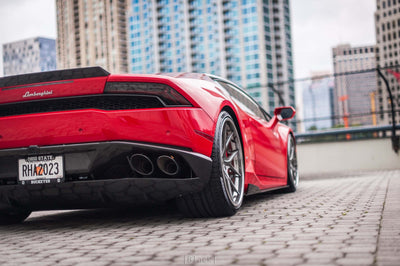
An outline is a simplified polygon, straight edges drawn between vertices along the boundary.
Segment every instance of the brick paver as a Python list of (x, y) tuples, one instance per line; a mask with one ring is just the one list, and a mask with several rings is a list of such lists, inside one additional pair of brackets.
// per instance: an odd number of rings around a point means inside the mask
[(234, 217), (213, 219), (193, 219), (183, 218), (174, 208), (167, 206), (148, 206), (136, 207), (129, 210), (95, 210), (33, 213), (27, 221), (20, 225), (0, 227), (0, 265), (53, 265), (57, 263), (61, 265), (187, 265), (191, 264), (204, 265), (394, 265), (400, 265), (400, 170), (365, 173), (350, 176), (322, 178), (303, 181), (295, 194), (262, 194), (246, 198), (243, 208)]

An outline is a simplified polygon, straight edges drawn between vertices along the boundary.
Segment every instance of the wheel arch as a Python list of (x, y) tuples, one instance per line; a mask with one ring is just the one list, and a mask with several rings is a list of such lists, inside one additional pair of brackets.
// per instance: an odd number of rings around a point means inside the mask
[(229, 112), (227, 113), (231, 116), (235, 123), (235, 126), (237, 126), (238, 130), (239, 131), (242, 143), (242, 147), (243, 145), (243, 139), (241, 127), (240, 127), (238, 119), (236, 114), (232, 108), (230, 106), (226, 105), (221, 109), (220, 114), (223, 111)]
[[(245, 148), (244, 141), (245, 139), (243, 135), (242, 129), (239, 123), (238, 117), (236, 113), (231, 106), (227, 105), (226, 105), (221, 109), (220, 114), (222, 111), (226, 111), (232, 118), (239, 132), (239, 135), (241, 140), (241, 144), (244, 155), (243, 161), (244, 165), (244, 169), (246, 169), (246, 159), (248, 151)], [(245, 185), (246, 183), (246, 174), (245, 175)], [(246, 171), (244, 172), (246, 173)]]
[[(290, 180), (289, 179), (289, 160), (288, 156), (286, 156), (287, 174), (286, 172), (287, 188), (283, 189), (282, 191), (286, 193), (291, 192), (295, 192), (297, 188), (299, 180), (298, 177), (299, 179), (298, 167), (297, 160), (296, 158), (296, 169), (297, 167), (296, 176), (296, 180), (298, 180), (294, 182)], [(288, 146), (289, 141), (290, 137), (293, 141), (294, 151), (296, 155), (297, 153), (297, 144), (295, 136), (291, 128), (289, 131), (287, 135), (287, 141), (286, 145)], [(286, 152), (288, 153), (288, 147)], [(297, 158), (297, 154), (296, 157)]]
[(292, 129), (290, 127), (289, 131), (289, 135), (291, 135), (292, 136), (294, 140), (294, 144), (298, 145), (297, 144), (297, 141), (294, 133)]
[[(286, 155), (285, 158), (286, 166), (288, 165), (288, 161), (287, 154), (289, 139), (291, 137), (293, 138), (295, 147), (297, 145), (295, 136), (291, 128), (288, 128), (286, 135), (285, 133), (285, 138), (282, 140), (284, 141), (283, 144), (285, 145), (281, 146), (284, 148), (285, 154)], [(288, 176), (288, 173), (286, 170), (286, 180)]]

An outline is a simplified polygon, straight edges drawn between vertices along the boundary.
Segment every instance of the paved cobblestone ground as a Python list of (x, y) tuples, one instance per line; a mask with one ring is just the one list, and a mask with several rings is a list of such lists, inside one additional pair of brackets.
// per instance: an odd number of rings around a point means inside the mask
[(234, 217), (214, 219), (185, 219), (173, 208), (166, 206), (143, 207), (120, 211), (100, 210), (88, 211), (48, 212), (36, 212), (22, 225), (0, 227), (0, 265), (19, 265), (23, 264), (36, 265), (94, 265), (180, 265), (188, 264), (207, 265), (226, 265), (230, 264), (243, 265), (400, 265), (400, 170), (366, 173), (350, 176), (333, 176), (303, 181), (295, 194), (263, 194), (247, 198), (241, 211)]

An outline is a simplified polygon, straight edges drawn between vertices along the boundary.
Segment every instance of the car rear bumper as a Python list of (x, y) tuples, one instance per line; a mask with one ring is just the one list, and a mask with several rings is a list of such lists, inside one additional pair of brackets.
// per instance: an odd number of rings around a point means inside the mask
[[(0, 150), (0, 209), (12, 207), (22, 207), (34, 210), (104, 207), (116, 204), (131, 204), (147, 202), (159, 202), (168, 200), (188, 193), (200, 191), (208, 181), (211, 173), (212, 160), (205, 155), (185, 149), (154, 144), (117, 141), (61, 145), (10, 149)], [(18, 184), (18, 159), (33, 155), (62, 155), (64, 159), (65, 179), (63, 183), (24, 185)], [(144, 154), (149, 157), (156, 167), (151, 175), (143, 176), (132, 170), (129, 159), (134, 154)], [(179, 172), (172, 176), (166, 175), (159, 170), (155, 161), (161, 155), (174, 156), (180, 167)]]
[(210, 156), (212, 151), (214, 122), (201, 108), (183, 107), (172, 108), (165, 108), (125, 110), (107, 111), (93, 109), (64, 111), (0, 117), (0, 150), (7, 149), (28, 147), (32, 145), (44, 146), (64, 144), (116, 141), (120, 140), (147, 143), (156, 143), (189, 148), (195, 152)]

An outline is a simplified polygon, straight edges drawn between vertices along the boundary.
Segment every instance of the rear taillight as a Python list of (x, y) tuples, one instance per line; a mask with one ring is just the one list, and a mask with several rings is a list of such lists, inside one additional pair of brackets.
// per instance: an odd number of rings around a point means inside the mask
[(105, 88), (104, 93), (111, 93), (115, 94), (126, 93), (147, 96), (152, 96), (156, 97), (161, 100), (164, 105), (169, 106), (192, 106), (190, 102), (186, 99), (179, 93), (168, 85), (159, 83), (154, 83), (132, 82), (108, 82)]

